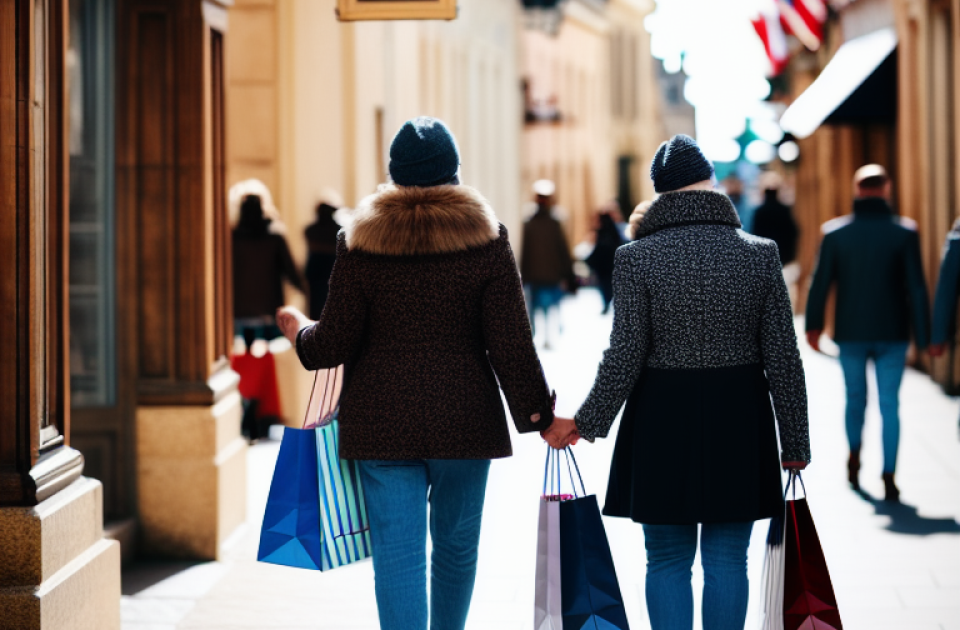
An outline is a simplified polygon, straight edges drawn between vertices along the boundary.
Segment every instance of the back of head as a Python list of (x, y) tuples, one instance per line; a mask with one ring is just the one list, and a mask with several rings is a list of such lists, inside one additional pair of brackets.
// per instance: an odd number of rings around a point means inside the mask
[(458, 183), (457, 174), (460, 164), (459, 154), (456, 142), (452, 134), (442, 121), (435, 118), (423, 116), (405, 122), (395, 136), (390, 147), (389, 173), (394, 183), (401, 186), (411, 186), (424, 187)]
[(240, 207), (240, 213), (238, 227), (245, 231), (261, 231), (265, 232), (270, 221), (264, 217), (261, 196), (250, 194), (243, 198)]
[(885, 168), (878, 164), (869, 164), (859, 168), (855, 173), (853, 181), (857, 198), (874, 197), (886, 197), (888, 192), (889, 177)]
[(706, 158), (693, 138), (683, 134), (679, 134), (661, 144), (651, 164), (650, 173), (656, 193), (663, 193), (677, 191), (692, 185), (711, 180), (714, 176), (714, 168), (710, 161)]

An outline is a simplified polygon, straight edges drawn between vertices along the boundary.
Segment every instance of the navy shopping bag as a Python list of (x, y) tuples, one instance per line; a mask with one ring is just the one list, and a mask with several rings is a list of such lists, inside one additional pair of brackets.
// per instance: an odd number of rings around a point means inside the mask
[[(561, 476), (559, 452), (549, 448), (542, 501), (538, 545), (537, 587), (535, 607), (535, 630), (630, 630), (611, 553), (595, 495), (587, 495), (573, 454), (569, 447), (565, 449), (567, 469), (573, 488), (572, 495), (561, 492), (559, 480)], [(580, 492), (573, 481), (574, 470), (579, 481)], [(559, 573), (559, 594), (556, 593), (556, 573)], [(551, 540), (558, 536), (560, 541)]]
[(563, 630), (627, 630), (629, 627), (611, 553), (595, 494), (561, 502), (559, 506), (560, 517), (561, 591)]

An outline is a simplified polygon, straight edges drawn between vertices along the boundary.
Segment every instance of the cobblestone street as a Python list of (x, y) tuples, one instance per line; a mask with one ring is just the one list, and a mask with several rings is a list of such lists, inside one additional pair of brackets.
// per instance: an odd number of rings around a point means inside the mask
[[(960, 630), (960, 437), (958, 433), (958, 404), (921, 373), (908, 370), (901, 394), (902, 431), (898, 477), (903, 503), (894, 506), (872, 498), (882, 496), (879, 417), (874, 394), (868, 413), (861, 475), (865, 496), (857, 495), (847, 487), (845, 466), (847, 450), (843, 427), (843, 382), (837, 361), (802, 345), (809, 392), (813, 462), (804, 476), (812, 510), (832, 576), (845, 630)], [(219, 629), (374, 629), (378, 627), (370, 561), (323, 574), (255, 562), (259, 528), (279, 441), (265, 441), (249, 449), (249, 519), (223, 562), (192, 564), (139, 564), (124, 570), (123, 630)], [(546, 446), (537, 435), (514, 436), (515, 457), (493, 463), (484, 518), (478, 581), (468, 626), (472, 630), (527, 630), (532, 629), (537, 509)], [(587, 393), (609, 334), (612, 316), (600, 316), (600, 296), (589, 290), (562, 304), (562, 332), (551, 339), (551, 349), (541, 354), (549, 383), (558, 391), (558, 413), (571, 415)], [(605, 520), (632, 629), (649, 628), (644, 603), (644, 555), (641, 526), (621, 519)], [(603, 497), (613, 442), (612, 438), (574, 448), (589, 492)], [(758, 628), (761, 613), (759, 593), (766, 521), (755, 526), (750, 555), (751, 597), (747, 628)]]

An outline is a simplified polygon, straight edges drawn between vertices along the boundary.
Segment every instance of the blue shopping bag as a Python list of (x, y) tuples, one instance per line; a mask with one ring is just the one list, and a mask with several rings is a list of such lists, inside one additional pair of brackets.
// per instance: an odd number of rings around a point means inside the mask
[(339, 396), (340, 376), (339, 369), (335, 372), (327, 372), (318, 409), (313, 406), (314, 395), (320, 388), (319, 372), (316, 378), (306, 418), (316, 418), (315, 422), (303, 429), (285, 428), (269, 494), (261, 532), (258, 561), (323, 571), (371, 557), (369, 526), (357, 462), (340, 459), (336, 400)]

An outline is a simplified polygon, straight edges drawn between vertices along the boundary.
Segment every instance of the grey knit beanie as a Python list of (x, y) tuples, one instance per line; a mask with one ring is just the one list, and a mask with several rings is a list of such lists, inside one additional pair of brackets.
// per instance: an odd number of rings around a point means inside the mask
[(706, 158), (693, 138), (683, 134), (679, 134), (661, 144), (651, 164), (650, 174), (654, 184), (654, 188), (657, 193), (674, 191), (694, 183), (711, 179), (714, 174), (714, 169), (710, 161)]
[(455, 139), (443, 122), (438, 119), (430, 117), (419, 117), (405, 122), (394, 138), (390, 148), (389, 172), (393, 181), (398, 185), (426, 187), (451, 183), (457, 173), (460, 164), (458, 150)]

